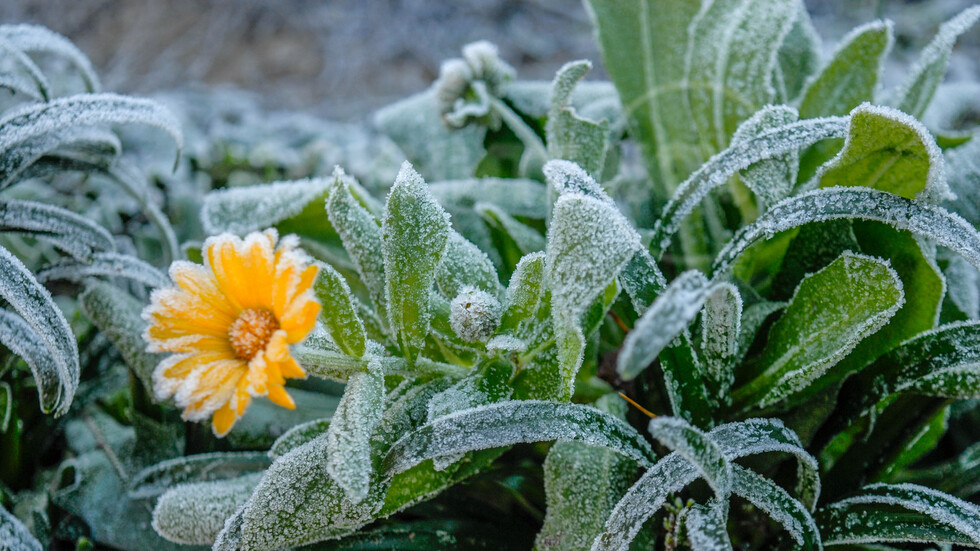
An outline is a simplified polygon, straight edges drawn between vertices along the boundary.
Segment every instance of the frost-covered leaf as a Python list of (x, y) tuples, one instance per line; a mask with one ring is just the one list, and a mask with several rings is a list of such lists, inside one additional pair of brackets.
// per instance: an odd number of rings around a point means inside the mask
[(406, 355), (413, 359), (423, 345), (430, 325), (429, 296), (450, 232), (449, 217), (428, 191), (426, 184), (407, 162), (402, 167), (388, 197), (381, 228), (381, 244), (385, 277), (385, 295), (390, 325)]
[(366, 336), (364, 326), (355, 309), (350, 289), (343, 277), (329, 265), (320, 263), (317, 278), (314, 284), (314, 292), (322, 307), (318, 319), (323, 323), (333, 340), (347, 354), (358, 359), (364, 355), (366, 348)]
[(784, 314), (770, 330), (767, 346), (762, 353), (756, 378), (734, 393), (733, 400), (742, 407), (765, 407), (784, 400), (803, 389), (846, 355), (858, 342), (884, 325), (904, 303), (903, 285), (889, 264), (878, 259), (846, 252), (827, 267), (805, 278), (799, 285)]
[(980, 546), (980, 509), (975, 505), (936, 490), (912, 484), (873, 484), (863, 488), (858, 495), (822, 507), (817, 514), (817, 521), (827, 545), (903, 542), (946, 543), (969, 546)]
[(789, 495), (786, 491), (768, 479), (745, 468), (734, 464), (734, 492), (765, 512), (768, 516), (782, 525), (801, 548), (809, 550), (822, 550), (823, 546), (820, 533), (813, 517), (803, 504)]
[(0, 25), (0, 39), (5, 40), (23, 52), (32, 53), (53, 54), (70, 62), (79, 72), (89, 92), (98, 92), (100, 87), (99, 79), (88, 58), (70, 40), (42, 26), (36, 25), (21, 24), (17, 25)]
[(225, 521), (235, 513), (248, 499), (256, 485), (263, 476), (260, 472), (235, 478), (204, 482), (186, 483), (178, 485), (167, 491), (160, 497), (153, 511), (152, 525), (158, 534), (175, 543), (206, 545), (212, 544), (225, 526)]
[(724, 551), (733, 549), (727, 529), (727, 520), (724, 508), (717, 503), (713, 503), (710, 507), (697, 504), (683, 510), (683, 524), (691, 548), (706, 551)]
[(947, 286), (947, 297), (952, 304), (969, 319), (980, 319), (980, 273), (961, 257), (955, 256), (948, 259), (948, 263), (943, 272)]
[[(604, 532), (597, 537), (592, 547), (593, 551), (606, 550), (626, 551), (644, 523), (662, 507), (670, 495), (678, 492), (698, 478), (698, 471), (678, 453), (674, 452), (658, 460), (629, 490), (616, 506), (605, 524)], [(721, 425), (708, 432), (708, 436), (718, 444), (728, 461), (762, 453), (785, 452), (793, 454), (798, 460), (799, 466), (797, 491), (806, 505), (799, 508), (804, 512), (813, 507), (819, 494), (818, 466), (816, 460), (804, 450), (795, 433), (785, 428), (778, 419), (750, 419), (746, 421)], [(742, 471), (734, 464), (736, 477)], [(736, 491), (741, 480), (735, 479)]]
[(425, 179), (435, 181), (472, 177), (478, 163), (486, 154), (483, 144), (487, 128), (481, 125), (469, 125), (459, 129), (451, 130), (443, 123), (437, 104), (435, 89), (431, 89), (402, 100), (378, 111), (374, 116), (374, 124), (398, 145), (412, 164), (417, 167)]
[(366, 371), (352, 374), (348, 380), (344, 394), (330, 423), (326, 436), (326, 471), (344, 491), (351, 502), (358, 503), (367, 498), (372, 474), (372, 455), (371, 438), (375, 428), (381, 420), (384, 409), (385, 386), (383, 366), (380, 358), (373, 357), (368, 359)]
[[(612, 509), (628, 488), (636, 473), (636, 463), (628, 458), (607, 448), (576, 442), (559, 441), (552, 446), (543, 465), (547, 508), (543, 525), (535, 540), (535, 548), (542, 551), (569, 551), (588, 550)], [(625, 403), (617, 395), (606, 395), (597, 402), (596, 406), (615, 415), (617, 406), (623, 409), (617, 414), (622, 418), (625, 414)]]
[(402, 472), (428, 459), (472, 451), (524, 443), (558, 440), (571, 440), (607, 447), (644, 465), (650, 464), (653, 453), (643, 437), (623, 421), (589, 406), (530, 400), (502, 402), (461, 411), (439, 418), (402, 438), (391, 447), (383, 463), (383, 471), (389, 476)]
[(836, 157), (821, 168), (817, 175), (821, 187), (842, 186), (861, 186), (888, 191), (909, 199), (915, 198), (935, 202), (947, 199), (950, 193), (945, 181), (942, 154), (928, 130), (917, 120), (897, 110), (864, 103), (851, 111), (850, 125), (844, 147)]
[(691, 112), (706, 153), (710, 154), (728, 145), (728, 139), (735, 131), (738, 124), (757, 110), (775, 99), (776, 91), (772, 84), (772, 75), (778, 63), (778, 50), (797, 16), (798, 5), (788, 0), (783, 2), (719, 0), (712, 2), (703, 2), (699, 11), (692, 20), (688, 33), (684, 85), (687, 89)]
[(722, 185), (733, 175), (761, 161), (774, 158), (801, 149), (825, 139), (844, 136), (848, 125), (848, 119), (841, 116), (800, 121), (769, 130), (756, 137), (734, 144), (709, 160), (680, 185), (668, 204), (664, 208), (661, 218), (657, 221), (651, 246), (662, 252), (669, 246), (672, 236), (680, 229), (683, 219), (690, 214), (712, 189)]
[(40, 176), (47, 170), (40, 166), (43, 159), (52, 160), (52, 169), (59, 171), (65, 170), (74, 166), (106, 168), (118, 157), (122, 147), (119, 138), (112, 132), (106, 129), (95, 127), (69, 127), (57, 132), (44, 133), (34, 136), (7, 150), (0, 165), (0, 189), (7, 187), (19, 179)]
[[(548, 194), (546, 186), (538, 181), (526, 179), (482, 178), (432, 182), (429, 186), (430, 193), (448, 210), (456, 216), (459, 211), (474, 208), (477, 203), (492, 204), (508, 214), (515, 216), (544, 219), (548, 210)], [(465, 236), (469, 238), (463, 231), (457, 230)]]
[(846, 114), (861, 103), (873, 100), (875, 88), (878, 82), (883, 61), (890, 49), (893, 41), (893, 24), (889, 21), (873, 21), (854, 29), (843, 38), (835, 53), (819, 73), (807, 82), (799, 107), (800, 117), (804, 119)]
[[(799, 167), (799, 153), (794, 149), (779, 156), (757, 162), (740, 172), (741, 179), (758, 198), (762, 207), (774, 204), (790, 195), (795, 184)], [(749, 140), (762, 134), (769, 130), (797, 122), (798, 112), (792, 107), (781, 105), (764, 107), (739, 125), (731, 140), (733, 145)]]
[(503, 314), (501, 320), (500, 331), (515, 330), (519, 323), (533, 315), (537, 310), (540, 301), (544, 283), (545, 263), (545, 254), (540, 252), (525, 255), (517, 265), (507, 288)]
[[(30, 105), (14, 110), (0, 119), (0, 127), (4, 131), (0, 135), (0, 159), (5, 159), (10, 151), (43, 134), (69, 132), (78, 127), (108, 124), (138, 124), (159, 128), (167, 132), (176, 142), (178, 151), (183, 147), (183, 140), (179, 123), (169, 110), (154, 101), (112, 94), (79, 94), (42, 103)], [(4, 162), (0, 162), (0, 174), (6, 174), (9, 168)]]
[(180, 457), (164, 461), (143, 469), (134, 475), (129, 482), (128, 496), (135, 499), (159, 496), (179, 484), (205, 482), (234, 478), (266, 469), (271, 461), (264, 452), (214, 452)]
[(372, 303), (383, 325), (388, 324), (387, 305), (385, 297), (385, 270), (382, 249), (381, 228), (377, 219), (355, 194), (358, 190), (354, 183), (336, 172), (335, 177), (326, 202), (325, 208), (331, 224), (336, 230), (362, 281), (367, 288)]
[(882, 222), (917, 235), (935, 240), (936, 244), (949, 248), (961, 255), (974, 266), (980, 268), (980, 235), (974, 227), (957, 215), (937, 206), (911, 201), (893, 194), (861, 187), (845, 188), (837, 187), (812, 191), (784, 200), (759, 217), (754, 223), (741, 229), (716, 257), (712, 271), (716, 274), (727, 270), (748, 247), (764, 237), (768, 238), (779, 232), (809, 223), (838, 219), (861, 219)]
[(726, 500), (732, 488), (732, 466), (719, 446), (703, 432), (680, 418), (674, 417), (657, 417), (650, 420), (648, 430), (653, 438), (678, 454), (696, 468), (700, 475), (709, 484), (719, 500)]
[(277, 439), (270, 448), (267, 455), (274, 460), (282, 456), (303, 444), (311, 441), (323, 434), (328, 430), (331, 419), (327, 418), (325, 419), (318, 419), (299, 424), (291, 428)]
[(205, 232), (210, 235), (214, 235), (226, 232), (242, 235), (274, 226), (280, 222), (298, 215), (311, 203), (322, 203), (332, 182), (330, 178), (315, 178), (295, 181), (277, 182), (244, 187), (219, 189), (207, 194), (201, 207), (201, 221)]
[[(28, 77), (13, 71), (0, 71), (0, 88), (8, 90), (13, 93), (18, 93), (39, 101), (44, 101), (44, 90), (37, 82)], [(5, 45), (0, 44), (0, 49), (3, 49), (5, 53), (9, 53), (9, 49), (4, 49)]]
[(469, 376), (464, 378), (445, 390), (433, 396), (429, 402), (427, 420), (431, 422), (441, 417), (460, 411), (498, 402), (510, 398), (513, 390), (508, 384), (514, 372), (513, 364), (503, 361), (491, 361)]
[(636, 252), (620, 272), (620, 281), (630, 298), (635, 311), (642, 315), (647, 310), (657, 297), (667, 286), (666, 280), (656, 262), (645, 249)]
[(507, 236), (514, 244), (522, 254), (526, 254), (544, 250), (546, 241), (539, 231), (521, 222), (495, 205), (487, 203), (477, 203), (474, 208), (490, 228)]
[(557, 73), (554, 80), (551, 95), (551, 106), (546, 125), (546, 132), (548, 152), (551, 158), (568, 160), (579, 165), (596, 179), (601, 174), (604, 164), (609, 133), (609, 122), (604, 119), (597, 122), (581, 117), (570, 104), (572, 90), (591, 68), (593, 64), (585, 59), (565, 64)]
[(945, 152), (946, 166), (946, 173), (951, 190), (957, 196), (955, 200), (948, 201), (944, 204), (951, 210), (959, 214), (975, 226), (980, 226), (980, 200), (974, 190), (980, 189), (980, 139), (973, 139), (963, 145)]
[(64, 208), (32, 201), (0, 199), (0, 231), (26, 233), (50, 242), (60, 249), (80, 260), (88, 260), (95, 252), (115, 251), (115, 246), (112, 236), (103, 228), (89, 219)]
[(436, 273), (436, 283), (447, 298), (452, 299), (458, 295), (467, 287), (478, 289), (497, 297), (502, 293), (503, 289), (499, 281), (496, 269), (488, 256), (475, 245), (455, 231), (451, 231), (440, 263)]
[(35, 90), (40, 99), (46, 102), (51, 98), (51, 86), (49, 81), (40, 68), (24, 51), (4, 38), (0, 36), (0, 50), (5, 58), (9, 59), (13, 65), (17, 66), (27, 81), (33, 83), (27, 85), (29, 89)]
[(47, 413), (54, 411), (56, 415), (62, 415), (68, 411), (78, 384), (80, 372), (76, 339), (67, 321), (47, 290), (37, 282), (24, 265), (5, 248), (0, 247), (0, 295), (19, 315), (0, 308), (0, 323), (4, 327), (0, 334), (0, 341), (11, 351), (25, 360), (31, 369), (37, 385), (41, 410)]
[(898, 88), (890, 102), (901, 111), (920, 118), (930, 103), (935, 92), (945, 75), (953, 47), (959, 36), (967, 31), (980, 20), (980, 6), (972, 6), (941, 25), (935, 37), (923, 50), (904, 83)]
[(138, 300), (114, 286), (98, 281), (88, 281), (85, 290), (78, 298), (84, 313), (101, 332), (106, 335), (121, 354), (128, 365), (142, 382), (147, 393), (153, 390), (152, 372), (164, 355), (148, 352), (143, 335), (147, 322), (141, 318), (141, 311), (145, 305)]
[(42, 546), (20, 520), (4, 508), (0, 506), (0, 542), (3, 543), (5, 551), (42, 551)]
[(13, 392), (9, 384), (5, 382), (0, 382), (0, 433), (4, 433), (8, 431), (13, 414)]
[(797, 99), (802, 90), (806, 80), (820, 67), (821, 40), (814, 27), (805, 4), (797, 1), (797, 14), (793, 25), (783, 41), (778, 54), (779, 65), (774, 75), (775, 85), (784, 103)]
[(727, 400), (730, 388), (734, 381), (734, 369), (739, 356), (739, 338), (743, 313), (743, 302), (740, 294), (735, 286), (730, 284), (719, 284), (714, 286), (704, 303), (701, 332), (702, 337), (700, 351), (704, 366), (704, 375), (709, 388), (714, 394), (716, 399), (723, 403)]
[(578, 193), (604, 202), (613, 206), (613, 201), (598, 182), (578, 164), (563, 160), (551, 160), (543, 168), (548, 185), (559, 195)]
[(617, 370), (621, 377), (628, 380), (634, 378), (651, 364), (666, 346), (685, 330), (701, 310), (702, 306), (712, 291), (712, 286), (700, 271), (690, 270), (676, 277), (637, 321), (632, 331), (627, 334), (617, 360)]
[(149, 288), (158, 288), (170, 285), (170, 279), (156, 268), (135, 256), (110, 252), (95, 252), (88, 263), (67, 259), (46, 267), (37, 273), (38, 281), (45, 282), (55, 280), (66, 280), (79, 283), (93, 277), (116, 278), (122, 278), (139, 283)]

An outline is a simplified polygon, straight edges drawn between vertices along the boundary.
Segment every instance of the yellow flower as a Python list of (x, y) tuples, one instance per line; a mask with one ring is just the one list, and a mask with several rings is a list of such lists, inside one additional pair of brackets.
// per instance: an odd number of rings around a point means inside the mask
[(213, 431), (219, 436), (225, 435), (250, 404), (252, 397), (266, 396), (281, 407), (293, 409), (295, 404), (283, 386), (286, 378), (305, 377), (305, 373), (291, 355), (287, 345), (302, 341), (312, 329), (320, 309), (311, 289), (318, 270), (297, 247), (296, 236), (286, 236), (277, 246), (278, 234), (272, 229), (249, 234), (243, 239), (227, 233), (209, 239), (203, 245), (204, 266), (185, 261), (173, 262), (169, 274), (177, 286), (155, 290), (142, 316), (149, 324), (144, 334), (149, 351), (173, 353), (155, 368), (153, 375), (154, 394), (163, 401), (173, 396), (177, 405), (184, 408), (183, 418), (197, 421), (212, 416)]

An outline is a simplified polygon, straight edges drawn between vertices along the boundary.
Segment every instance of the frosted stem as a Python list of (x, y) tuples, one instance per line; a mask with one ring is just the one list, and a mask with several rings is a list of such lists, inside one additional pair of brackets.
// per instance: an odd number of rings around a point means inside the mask
[(549, 160), (549, 155), (545, 146), (539, 137), (523, 120), (523, 119), (501, 100), (490, 95), (489, 100), (491, 108), (495, 110), (501, 117), (506, 125), (510, 128), (521, 141), (527, 149), (531, 150), (544, 161)]

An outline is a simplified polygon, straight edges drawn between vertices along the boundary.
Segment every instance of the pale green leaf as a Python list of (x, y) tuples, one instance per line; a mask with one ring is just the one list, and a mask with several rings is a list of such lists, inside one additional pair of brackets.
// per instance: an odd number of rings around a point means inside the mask
[(347, 354), (358, 359), (364, 355), (366, 348), (366, 338), (364, 326), (355, 309), (350, 289), (342, 276), (329, 265), (320, 263), (318, 275), (313, 287), (315, 294), (321, 305), (319, 319), (324, 325), (334, 341)]
[(565, 64), (557, 73), (553, 82), (551, 96), (551, 105), (545, 129), (546, 133), (548, 152), (551, 158), (568, 160), (579, 165), (593, 177), (598, 178), (602, 171), (605, 159), (609, 132), (609, 122), (604, 119), (597, 122), (581, 117), (570, 104), (572, 90), (591, 68), (593, 64), (585, 59)]

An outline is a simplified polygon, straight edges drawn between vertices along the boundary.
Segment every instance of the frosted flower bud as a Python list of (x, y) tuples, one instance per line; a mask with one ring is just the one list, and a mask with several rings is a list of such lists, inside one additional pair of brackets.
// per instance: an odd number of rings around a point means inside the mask
[(445, 114), (452, 110), (456, 101), (464, 96), (474, 78), (471, 68), (464, 60), (456, 58), (448, 60), (442, 63), (439, 76), (434, 85), (437, 102), (441, 113)]
[(488, 41), (479, 41), (465, 45), (462, 50), (463, 58), (471, 69), (475, 79), (484, 81), (492, 94), (498, 95), (502, 84), (513, 79), (517, 73), (512, 66), (500, 59), (497, 47)]
[(468, 342), (483, 342), (490, 338), (499, 325), (502, 313), (501, 304), (496, 298), (487, 292), (470, 287), (466, 287), (451, 301), (450, 323), (453, 330), (459, 337)]

